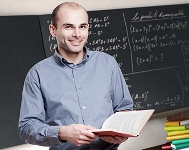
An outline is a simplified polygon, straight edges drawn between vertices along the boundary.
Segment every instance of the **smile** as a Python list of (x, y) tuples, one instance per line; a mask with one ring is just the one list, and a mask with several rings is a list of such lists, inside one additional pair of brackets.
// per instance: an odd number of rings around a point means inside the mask
[(68, 41), (72, 44), (71, 45), (75, 46), (79, 46), (81, 44), (82, 40), (70, 40)]

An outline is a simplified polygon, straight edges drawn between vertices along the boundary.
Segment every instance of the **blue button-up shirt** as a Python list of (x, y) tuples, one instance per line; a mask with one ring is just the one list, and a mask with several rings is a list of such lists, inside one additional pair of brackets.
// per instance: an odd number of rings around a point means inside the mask
[(86, 48), (86, 50), (84, 59), (76, 65), (75, 65), (66, 61), (56, 50), (54, 55), (38, 63), (31, 68), (28, 73), (25, 80), (22, 95), (22, 100), (20, 112), (19, 127), (20, 136), (24, 141), (28, 143), (51, 147), (52, 150), (82, 149), (86, 149), (92, 147), (96, 147), (109, 144), (99, 139), (97, 139), (89, 145), (78, 147), (68, 142), (60, 142), (58, 138), (58, 131), (61, 125), (66, 126), (72, 124), (81, 124), (90, 125), (100, 129), (105, 120), (114, 113), (121, 110), (132, 110), (133, 106), (133, 102), (120, 69), (115, 59), (111, 56), (103, 52), (91, 51)]

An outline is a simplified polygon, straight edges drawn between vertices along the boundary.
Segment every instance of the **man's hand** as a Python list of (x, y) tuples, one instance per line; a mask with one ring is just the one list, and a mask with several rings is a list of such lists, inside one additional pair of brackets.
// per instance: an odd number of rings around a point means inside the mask
[(60, 140), (65, 140), (70, 142), (77, 146), (80, 146), (84, 144), (89, 144), (94, 140), (98, 137), (97, 136), (91, 132), (87, 130), (91, 130), (96, 129), (96, 128), (89, 126), (81, 124), (71, 124), (73, 125), (65, 126), (61, 126), (59, 130), (58, 135)]
[(100, 136), (101, 139), (107, 142), (114, 144), (120, 144), (124, 142), (128, 139), (128, 137), (124, 138), (126, 137), (114, 136)]

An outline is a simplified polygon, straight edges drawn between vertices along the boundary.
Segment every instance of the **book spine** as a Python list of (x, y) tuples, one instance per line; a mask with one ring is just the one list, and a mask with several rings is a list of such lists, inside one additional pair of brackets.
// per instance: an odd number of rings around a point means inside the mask
[(189, 129), (189, 124), (186, 124), (185, 127), (185, 129)]
[(171, 143), (172, 142), (168, 142), (168, 143), (162, 145), (162, 150), (172, 150)]
[(167, 135), (170, 136), (184, 134), (189, 133), (189, 130), (182, 130), (178, 131), (171, 131), (167, 132)]
[(180, 126), (180, 122), (178, 121), (168, 121), (163, 124), (166, 126)]
[(184, 125), (189, 124), (189, 119), (185, 120), (184, 120), (180, 122), (180, 125)]
[(165, 131), (169, 131), (180, 130), (185, 130), (185, 126), (165, 126), (164, 129)]
[(173, 140), (182, 139), (189, 138), (189, 134), (182, 134), (180, 135), (168, 136), (165, 138), (169, 141)]
[(162, 150), (172, 150), (171, 144), (170, 146), (168, 145), (164, 146), (162, 146)]
[(178, 150), (189, 150), (189, 147), (180, 149)]
[(189, 147), (189, 143), (183, 143), (181, 144), (171, 144), (172, 148), (176, 149), (177, 150), (178, 149), (185, 148)]
[(187, 143), (188, 142), (189, 144), (189, 138), (187, 138), (185, 139), (173, 140), (171, 142), (172, 144), (176, 144)]

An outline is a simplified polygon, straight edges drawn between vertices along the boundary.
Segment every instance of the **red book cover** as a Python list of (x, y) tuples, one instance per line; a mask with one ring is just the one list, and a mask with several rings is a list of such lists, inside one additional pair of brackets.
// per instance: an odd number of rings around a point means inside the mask
[(171, 143), (169, 142), (167, 143), (162, 145), (162, 150), (172, 150)]

